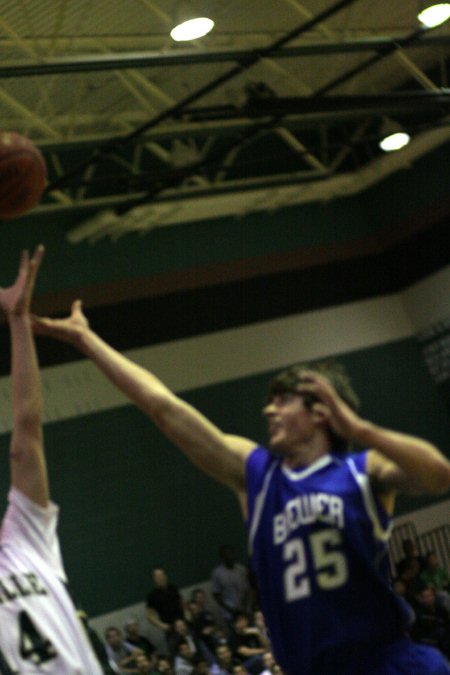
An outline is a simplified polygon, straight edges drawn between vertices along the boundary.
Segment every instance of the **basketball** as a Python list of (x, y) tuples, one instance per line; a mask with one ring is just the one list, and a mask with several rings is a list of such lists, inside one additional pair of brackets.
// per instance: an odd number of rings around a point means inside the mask
[(32, 209), (40, 200), (46, 185), (47, 175), (45, 160), (39, 150), (30, 139), (16, 132), (0, 131), (0, 219), (7, 219), (17, 217)]

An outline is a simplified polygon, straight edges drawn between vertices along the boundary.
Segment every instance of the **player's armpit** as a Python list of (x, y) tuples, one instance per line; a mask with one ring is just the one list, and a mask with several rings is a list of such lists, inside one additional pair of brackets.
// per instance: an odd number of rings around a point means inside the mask
[(238, 468), (238, 472), (236, 478), (236, 482), (235, 489), (240, 490), (245, 486), (245, 477), (247, 457), (256, 449), (257, 445), (254, 441), (246, 438), (229, 434), (224, 434), (225, 441), (229, 455), (234, 457)]
[(368, 468), (376, 483), (381, 484), (382, 488), (414, 494), (420, 493), (429, 494), (445, 494), (450, 488), (450, 462), (436, 446), (422, 438), (384, 428), (367, 421), (362, 421), (358, 433), (354, 440), (359, 446), (376, 449), (375, 462)]
[(397, 493), (401, 493), (415, 495), (421, 494), (425, 492), (423, 485), (409, 475), (400, 467), (392, 461), (387, 459), (376, 450), (369, 450), (367, 457), (367, 472), (373, 489), (382, 502), (389, 513), (393, 512), (395, 497)]

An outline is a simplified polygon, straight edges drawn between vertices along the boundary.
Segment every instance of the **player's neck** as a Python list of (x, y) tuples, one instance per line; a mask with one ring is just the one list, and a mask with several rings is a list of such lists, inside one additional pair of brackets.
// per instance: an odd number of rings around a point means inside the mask
[(330, 446), (328, 441), (323, 439), (318, 439), (315, 441), (298, 445), (283, 453), (284, 457), (283, 464), (289, 468), (296, 468), (310, 465), (330, 452)]

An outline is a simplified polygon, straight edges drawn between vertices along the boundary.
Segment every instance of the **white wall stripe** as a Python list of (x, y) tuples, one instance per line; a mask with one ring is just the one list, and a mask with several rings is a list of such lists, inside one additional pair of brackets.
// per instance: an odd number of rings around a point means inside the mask
[(405, 308), (417, 332), (421, 331), (429, 326), (450, 317), (450, 267), (446, 267), (422, 281), (415, 284), (403, 293)]
[[(281, 368), (296, 361), (317, 358), (390, 342), (410, 336), (413, 328), (404, 310), (400, 296), (389, 296), (266, 322), (128, 351), (128, 356), (145, 367), (154, 370), (170, 388), (176, 391), (185, 391)], [(83, 361), (43, 369), (42, 378), (45, 407), (44, 422), (50, 422), (110, 409), (127, 404), (127, 399), (106, 381), (91, 362)], [(11, 429), (10, 405), (5, 405), (0, 412), (0, 434)], [(9, 377), (0, 378), (0, 397), (7, 400), (9, 396)]]
[[(262, 373), (284, 367), (295, 362), (336, 355), (385, 344), (410, 337), (420, 328), (449, 316), (450, 310), (447, 300), (450, 295), (450, 267), (402, 293), (305, 313), (237, 328), (128, 351), (128, 356), (145, 367), (154, 370), (170, 388), (176, 391), (185, 391)], [(104, 379), (91, 362), (79, 361), (74, 363), (42, 369), (42, 377), (45, 406), (44, 422), (58, 421), (126, 405), (128, 400)], [(9, 377), (0, 378), (0, 434), (11, 430)], [(313, 288), (302, 292), (314, 292)]]

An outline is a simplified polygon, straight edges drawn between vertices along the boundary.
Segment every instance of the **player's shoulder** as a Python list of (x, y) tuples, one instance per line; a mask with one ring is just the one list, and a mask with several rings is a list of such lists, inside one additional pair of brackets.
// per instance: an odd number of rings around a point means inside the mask
[(361, 451), (353, 451), (347, 452), (343, 454), (335, 455), (336, 461), (341, 462), (344, 466), (344, 464), (349, 467), (353, 470), (359, 473), (367, 473), (369, 465), (369, 456), (370, 450), (365, 449)]
[(8, 495), (8, 502), (10, 506), (12, 506), (21, 511), (27, 511), (45, 519), (58, 514), (59, 508), (56, 504), (50, 501), (44, 506), (34, 501), (22, 491), (16, 487), (12, 486)]
[(250, 469), (255, 470), (259, 469), (263, 471), (268, 469), (272, 465), (280, 462), (280, 458), (262, 445), (254, 445), (247, 457), (247, 465)]
[(250, 498), (254, 498), (265, 486), (267, 488), (274, 479), (274, 474), (277, 468), (280, 464), (280, 459), (271, 452), (262, 446), (256, 446), (246, 459), (246, 482), (247, 494)]
[(227, 445), (230, 450), (235, 453), (241, 455), (245, 459), (251, 454), (258, 445), (255, 441), (241, 436), (230, 434), (225, 435)]

